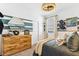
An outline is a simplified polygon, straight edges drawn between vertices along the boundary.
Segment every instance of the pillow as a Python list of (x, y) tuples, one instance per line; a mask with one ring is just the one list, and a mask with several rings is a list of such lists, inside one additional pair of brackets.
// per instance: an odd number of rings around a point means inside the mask
[(66, 35), (66, 42), (68, 42), (68, 40), (73, 34), (73, 32), (67, 32)]
[(68, 48), (69, 48), (70, 51), (78, 51), (79, 49), (79, 36), (77, 32), (72, 33), (69, 37), (68, 35), (67, 42), (68, 43), (66, 43)]
[(58, 33), (57, 39), (61, 40), (59, 39), (64, 40), (65, 38), (66, 32), (58, 32)]
[(56, 42), (58, 46), (63, 45), (65, 42), (66, 36), (66, 32), (58, 32), (58, 37), (56, 38)]

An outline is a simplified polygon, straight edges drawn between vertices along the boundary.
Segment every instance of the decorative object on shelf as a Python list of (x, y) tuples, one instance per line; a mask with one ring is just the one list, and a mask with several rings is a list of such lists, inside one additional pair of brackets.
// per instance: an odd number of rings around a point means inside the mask
[(19, 35), (19, 31), (15, 31), (17, 30), (13, 31), (14, 35)]
[(45, 11), (50, 11), (55, 10), (56, 6), (56, 4), (54, 3), (43, 3), (42, 6), (42, 10)]
[(24, 30), (24, 35), (29, 35), (29, 30)]
[(71, 37), (68, 37), (67, 42), (67, 46), (69, 49), (69, 50), (74, 52), (79, 50), (79, 36), (77, 32), (73, 32), (75, 33), (71, 33), (73, 34), (69, 36)]
[(58, 25), (58, 30), (62, 30), (60, 31), (66, 30), (66, 25), (64, 21), (65, 20), (62, 20), (58, 21), (57, 27)]

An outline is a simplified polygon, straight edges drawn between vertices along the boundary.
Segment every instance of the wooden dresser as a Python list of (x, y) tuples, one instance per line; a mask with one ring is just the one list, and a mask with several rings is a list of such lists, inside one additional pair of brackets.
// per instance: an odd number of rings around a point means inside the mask
[(18, 52), (23, 51), (23, 50), (31, 48), (31, 35), (21, 35), (19, 36), (9, 36), (3, 37), (3, 43), (4, 41), (3, 46), (3, 55), (11, 55)]

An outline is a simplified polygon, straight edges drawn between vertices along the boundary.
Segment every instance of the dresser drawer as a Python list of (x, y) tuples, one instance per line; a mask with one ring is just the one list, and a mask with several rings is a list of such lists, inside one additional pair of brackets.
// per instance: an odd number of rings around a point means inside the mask
[(20, 44), (15, 47), (15, 51), (16, 49), (19, 50), (25, 48), (27, 48), (25, 49), (31, 48), (31, 44), (22, 43), (20, 46)]
[(7, 52), (11, 50), (15, 49), (16, 45), (17, 44), (13, 44), (11, 45), (5, 45), (3, 49), (4, 52)]
[(31, 36), (29, 35), (25, 35), (23, 36), (17, 36), (7, 37), (3, 37), (4, 41), (3, 48), (4, 46), (3, 51), (3, 55), (9, 55), (22, 51), (26, 49), (31, 48)]
[(11, 44), (18, 43), (20, 40), (21, 39), (9, 38), (6, 37), (3, 42), (5, 43), (3, 44)]

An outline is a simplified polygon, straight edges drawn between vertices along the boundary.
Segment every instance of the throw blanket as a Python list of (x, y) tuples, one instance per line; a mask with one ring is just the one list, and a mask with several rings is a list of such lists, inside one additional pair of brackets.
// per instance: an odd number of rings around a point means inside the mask
[(38, 41), (36, 46), (35, 49), (35, 53), (39, 55), (40, 56), (42, 52), (42, 48), (44, 43), (48, 42), (50, 40), (54, 39), (54, 35), (49, 36), (48, 38), (41, 40)]

